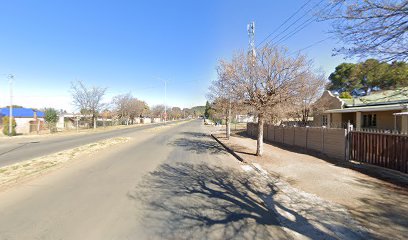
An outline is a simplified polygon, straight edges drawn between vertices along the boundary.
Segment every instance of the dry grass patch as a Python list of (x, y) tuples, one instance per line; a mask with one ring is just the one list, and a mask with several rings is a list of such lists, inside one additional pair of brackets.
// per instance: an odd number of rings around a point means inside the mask
[(103, 140), (98, 142), (85, 145), (71, 149), (40, 157), (18, 163), (0, 168), (0, 188), (8, 187), (17, 183), (22, 182), (31, 178), (45, 173), (52, 169), (55, 169), (62, 166), (66, 163), (75, 159), (80, 155), (87, 154), (91, 154), (106, 148), (116, 145), (128, 142), (131, 139), (127, 137), (119, 137)]

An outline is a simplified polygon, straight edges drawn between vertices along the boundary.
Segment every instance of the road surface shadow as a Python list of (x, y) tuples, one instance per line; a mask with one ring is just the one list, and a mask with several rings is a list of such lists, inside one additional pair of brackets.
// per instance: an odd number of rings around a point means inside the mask
[(197, 138), (208, 138), (209, 136), (210, 135), (200, 132), (183, 132), (180, 134), (187, 136)]
[(38, 141), (31, 141), (33, 142), (18, 143), (20, 146), (15, 147), (4, 152), (2, 152), (1, 151), (0, 156), (2, 156), (11, 152), (17, 150), (26, 146), (30, 144), (32, 144), (41, 143)]
[[(311, 223), (299, 213), (288, 208), (273, 200), (278, 190), (270, 181), (257, 181), (259, 177), (254, 177), (254, 172), (250, 173), (227, 167), (222, 167), (205, 164), (179, 163), (172, 164), (162, 164), (158, 169), (146, 176), (138, 187), (127, 196), (132, 200), (137, 201), (137, 205), (142, 206), (142, 223), (152, 238), (177, 239), (293, 239), (293, 233), (300, 234), (312, 239), (338, 239), (336, 237), (323, 231)], [(284, 229), (281, 225), (282, 219), (290, 224), (285, 225)]]
[(177, 138), (177, 139), (173, 141), (168, 143), (169, 145), (177, 147), (180, 147), (185, 150), (193, 152), (199, 154), (203, 154), (207, 153), (214, 154), (227, 153), (227, 151), (218, 143), (214, 140), (208, 135), (202, 133), (190, 132), (183, 132), (182, 135), (184, 137)]

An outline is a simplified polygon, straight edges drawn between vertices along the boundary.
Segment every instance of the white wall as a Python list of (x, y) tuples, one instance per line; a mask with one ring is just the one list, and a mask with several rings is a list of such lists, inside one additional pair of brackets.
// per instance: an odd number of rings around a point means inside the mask
[[(30, 132), (30, 121), (36, 121), (36, 119), (34, 118), (15, 118), (16, 122), (16, 133), (19, 134), (29, 134)], [(39, 118), (37, 119), (43, 122), (44, 120), (43, 118)]]

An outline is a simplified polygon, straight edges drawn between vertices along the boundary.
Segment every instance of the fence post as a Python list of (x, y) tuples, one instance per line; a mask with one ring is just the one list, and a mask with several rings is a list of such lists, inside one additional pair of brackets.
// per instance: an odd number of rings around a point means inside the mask
[(324, 127), (322, 127), (321, 130), (321, 141), (322, 139), (321, 151), (322, 153), (326, 153), (324, 151)]
[(284, 134), (285, 130), (284, 132), (285, 126), (283, 126), (282, 131), (282, 143), (285, 144), (285, 136)]
[(353, 127), (350, 123), (350, 121), (348, 121), (347, 126), (345, 140), (345, 161), (349, 161), (350, 159), (350, 132), (351, 132)]
[(40, 130), (40, 120), (37, 119), (37, 134), (39, 134)]
[(276, 127), (274, 124), (273, 128), (274, 138), (273, 137), (275, 143), (276, 141)]
[(305, 145), (306, 151), (307, 153), (308, 147), (308, 134), (309, 128), (307, 125), (306, 129), (306, 133), (305, 136), (306, 140)]

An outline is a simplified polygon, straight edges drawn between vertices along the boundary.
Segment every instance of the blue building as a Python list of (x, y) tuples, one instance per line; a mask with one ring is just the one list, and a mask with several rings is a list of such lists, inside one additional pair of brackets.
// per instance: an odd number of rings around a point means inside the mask
[[(29, 108), (14, 108), (13, 107), (12, 112), (13, 117), (18, 118), (44, 118), (44, 113), (40, 111)], [(0, 108), (0, 115), (5, 116), (9, 116), (9, 108)]]
[[(13, 108), (12, 114), (14, 119), (15, 119), (17, 125), (16, 128), (16, 132), (19, 134), (27, 134), (31, 132), (36, 131), (44, 122), (44, 116), (45, 116), (44, 112), (37, 110), (29, 108)], [(0, 108), (0, 116), (1, 118), (7, 116), (7, 117), (10, 115), (9, 108)]]

